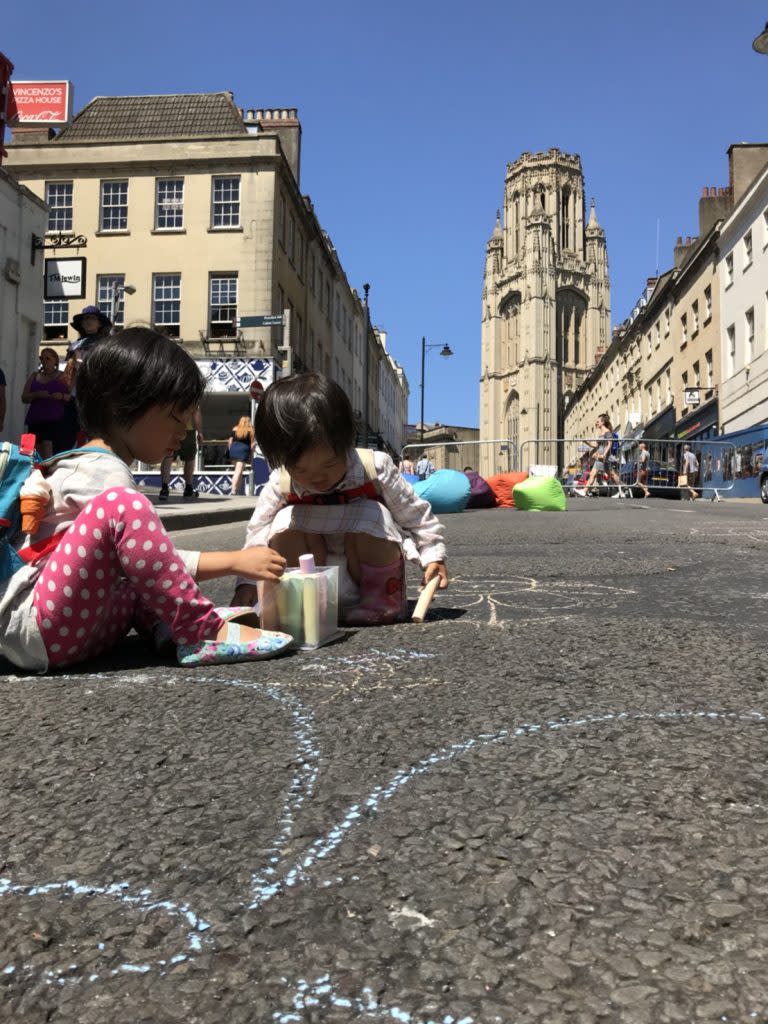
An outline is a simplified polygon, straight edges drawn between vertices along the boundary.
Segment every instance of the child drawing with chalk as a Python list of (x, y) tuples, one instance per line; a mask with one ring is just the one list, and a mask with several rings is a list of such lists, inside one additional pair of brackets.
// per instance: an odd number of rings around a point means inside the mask
[[(176, 550), (148, 498), (137, 490), (129, 468), (134, 459), (155, 464), (178, 446), (204, 392), (204, 381), (193, 359), (173, 339), (146, 328), (130, 328), (99, 344), (79, 370), (77, 397), (79, 414), (88, 439), (83, 447), (56, 458), (46, 472), (34, 471), (22, 488), (22, 529), (28, 533), (16, 552), (24, 564), (0, 585), (0, 653), (17, 666), (39, 672), (69, 666), (111, 649), (134, 627), (156, 643), (172, 641), (181, 665), (216, 664), (262, 659), (279, 653), (292, 641), (287, 634), (262, 631), (251, 608), (217, 608), (200, 591), (196, 582), (232, 574), (277, 581), (286, 563), (276, 549), (252, 546), (241, 551), (201, 552)], [(38, 510), (35, 519), (24, 490)]]
[[(255, 419), (256, 440), (273, 472), (261, 492), (247, 530), (246, 547), (269, 545), (292, 566), (298, 566), (300, 556), (308, 552), (319, 566), (339, 565), (340, 619), (347, 624), (383, 624), (401, 620), (406, 613), (405, 558), (421, 563), (424, 584), (437, 577), (440, 589), (448, 586), (443, 526), (433, 514), (429, 503), (419, 498), (386, 453), (355, 449), (355, 418), (347, 395), (333, 380), (319, 373), (293, 374), (270, 385), (258, 407)], [(234, 596), (238, 605), (256, 602), (256, 586), (243, 575)]]

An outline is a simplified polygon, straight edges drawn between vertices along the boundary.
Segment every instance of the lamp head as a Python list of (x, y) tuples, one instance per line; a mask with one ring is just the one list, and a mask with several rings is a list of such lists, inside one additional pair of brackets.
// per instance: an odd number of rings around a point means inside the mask
[(122, 290), (125, 294), (132, 295), (136, 292), (135, 286), (129, 285), (125, 285)]
[(441, 350), (440, 355), (447, 358), (453, 355), (453, 353), (449, 345), (446, 342)]

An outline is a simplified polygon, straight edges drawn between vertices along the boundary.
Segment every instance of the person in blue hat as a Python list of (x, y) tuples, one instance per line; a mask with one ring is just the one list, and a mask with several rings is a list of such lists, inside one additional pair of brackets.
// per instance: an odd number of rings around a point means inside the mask
[[(78, 314), (74, 315), (71, 325), (78, 333), (78, 339), (68, 347), (65, 357), (66, 361), (63, 376), (70, 389), (73, 399), (76, 391), (76, 379), (78, 368), (95, 345), (109, 337), (113, 326), (109, 318), (95, 305), (88, 305)], [(80, 425), (77, 413), (76, 401), (72, 400), (66, 404), (65, 413), (61, 426), (63, 450), (75, 447), (80, 430)]]

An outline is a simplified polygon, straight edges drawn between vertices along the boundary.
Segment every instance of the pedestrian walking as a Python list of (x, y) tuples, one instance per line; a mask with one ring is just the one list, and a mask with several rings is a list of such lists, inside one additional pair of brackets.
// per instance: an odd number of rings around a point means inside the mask
[(648, 481), (650, 454), (644, 441), (640, 441), (638, 446), (637, 465), (637, 478), (636, 483), (643, 491), (644, 498), (650, 498), (650, 491), (647, 485)]
[(239, 493), (240, 484), (244, 468), (246, 462), (252, 462), (255, 445), (255, 436), (253, 424), (248, 416), (243, 416), (233, 428), (231, 433), (227, 451), (230, 460), (234, 462), (234, 468), (230, 493), (232, 497)]
[[(256, 411), (255, 426), (257, 442), (273, 472), (262, 490), (247, 529), (246, 546), (270, 544), (292, 565), (297, 565), (300, 554), (313, 553), (316, 565), (338, 564), (340, 568), (339, 593), (341, 618), (348, 624), (379, 624), (395, 622), (406, 614), (404, 558), (421, 562), (424, 584), (439, 576), (441, 589), (448, 585), (443, 528), (427, 501), (420, 499), (384, 451), (355, 450), (355, 419), (347, 394), (330, 378), (315, 372), (286, 377), (268, 387)], [(250, 581), (242, 579), (234, 599), (245, 604), (255, 602), (256, 592)]]
[(695, 489), (699, 467), (698, 459), (692, 450), (690, 444), (685, 444), (683, 448), (680, 472), (678, 476), (678, 485), (682, 491), (687, 489), (690, 501), (694, 501), (700, 496)]
[(420, 481), (425, 479), (434, 472), (434, 466), (429, 457), (427, 452), (424, 452), (416, 463), (414, 471)]
[(169, 498), (170, 480), (173, 462), (177, 459), (182, 460), (184, 484), (183, 500), (192, 501), (198, 499), (198, 492), (194, 486), (194, 476), (197, 458), (198, 445), (202, 445), (204, 439), (203, 435), (202, 414), (197, 407), (186, 424), (185, 434), (178, 447), (174, 450), (166, 453), (161, 462), (160, 466), (161, 484), (158, 497), (160, 502), (166, 502)]
[(40, 351), (40, 364), (38, 370), (29, 377), (22, 392), (21, 401), (29, 406), (25, 420), (29, 432), (34, 434), (36, 439), (36, 449), (42, 458), (46, 459), (59, 452), (65, 450), (66, 435), (64, 424), (67, 407), (72, 401), (70, 389), (60, 370), (58, 353), (52, 348), (46, 347)]
[(79, 369), (78, 404), (88, 442), (76, 453), (65, 453), (48, 476), (35, 481), (42, 516), (33, 539), (26, 538), (18, 550), (26, 564), (0, 585), (0, 653), (20, 668), (42, 671), (72, 665), (111, 649), (133, 628), (151, 638), (165, 635), (175, 647), (180, 664), (216, 664), (259, 659), (276, 655), (290, 643), (290, 636), (258, 630), (252, 608), (218, 608), (199, 590), (196, 581), (236, 574), (277, 581), (286, 561), (271, 548), (254, 546), (238, 551), (206, 553), (176, 550), (149, 500), (137, 490), (128, 466), (136, 459), (157, 463), (165, 450), (176, 447), (204, 391), (204, 381), (193, 359), (170, 338), (146, 328), (131, 328), (100, 344)]
[[(599, 439), (596, 443), (588, 442), (591, 450), (591, 469), (589, 477), (584, 488), (575, 488), (574, 493), (581, 497), (585, 497), (589, 494), (599, 475), (602, 476), (606, 471), (614, 442), (614, 437), (610, 419), (607, 414), (599, 414), (595, 425), (599, 433)], [(613, 474), (616, 483), (620, 486), (620, 480), (614, 469)]]
[(407, 457), (400, 460), (398, 468), (401, 473), (414, 474), (414, 468), (413, 461)]

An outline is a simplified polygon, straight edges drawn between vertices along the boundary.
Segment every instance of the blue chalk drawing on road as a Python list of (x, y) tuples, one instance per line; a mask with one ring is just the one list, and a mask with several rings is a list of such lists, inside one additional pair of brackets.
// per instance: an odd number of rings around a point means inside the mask
[[(268, 848), (268, 864), (251, 875), (252, 902), (242, 904), (244, 909), (257, 910), (299, 884), (310, 882), (312, 869), (332, 855), (357, 826), (380, 813), (381, 807), (414, 779), (454, 759), (487, 746), (563, 730), (614, 723), (720, 721), (765, 724), (768, 718), (763, 712), (690, 710), (611, 712), (553, 719), (540, 723), (526, 723), (485, 733), (441, 748), (396, 773), (388, 782), (375, 786), (367, 796), (351, 805), (342, 819), (296, 858), (281, 863), (280, 852), (290, 841), (300, 808), (311, 798), (318, 772), (319, 751), (314, 738), (312, 716), (297, 699), (274, 688), (239, 679), (194, 679), (195, 686), (212, 683), (253, 690), (274, 699), (289, 711), (297, 746), (297, 765), (280, 818), (279, 832)], [(132, 894), (127, 883), (97, 886), (71, 881), (24, 886), (3, 877), (0, 881), (0, 897), (13, 894), (31, 897), (55, 893), (59, 896), (106, 897), (146, 912), (157, 910), (183, 919), (189, 927), (185, 949), (166, 959), (141, 964), (125, 963), (106, 972), (85, 974), (77, 964), (55, 971), (45, 971), (43, 976), (48, 983), (91, 982), (120, 973), (147, 973), (155, 969), (163, 976), (171, 966), (215, 945), (205, 936), (210, 924), (188, 906), (153, 897), (148, 888)], [(379, 1003), (372, 992), (364, 987), (357, 998), (342, 994), (327, 973), (311, 981), (304, 978), (285, 982), (290, 1009), (273, 1013), (274, 1024), (293, 1024), (304, 1019), (301, 1012), (308, 1007), (348, 1008), (360, 1017), (406, 1024), (417, 1024), (415, 1015), (400, 1007)], [(475, 1024), (474, 1017), (446, 1014), (437, 1018), (418, 1017), (419, 1024)], [(0, 973), (30, 976), (31, 965), (8, 964), (0, 968)]]

